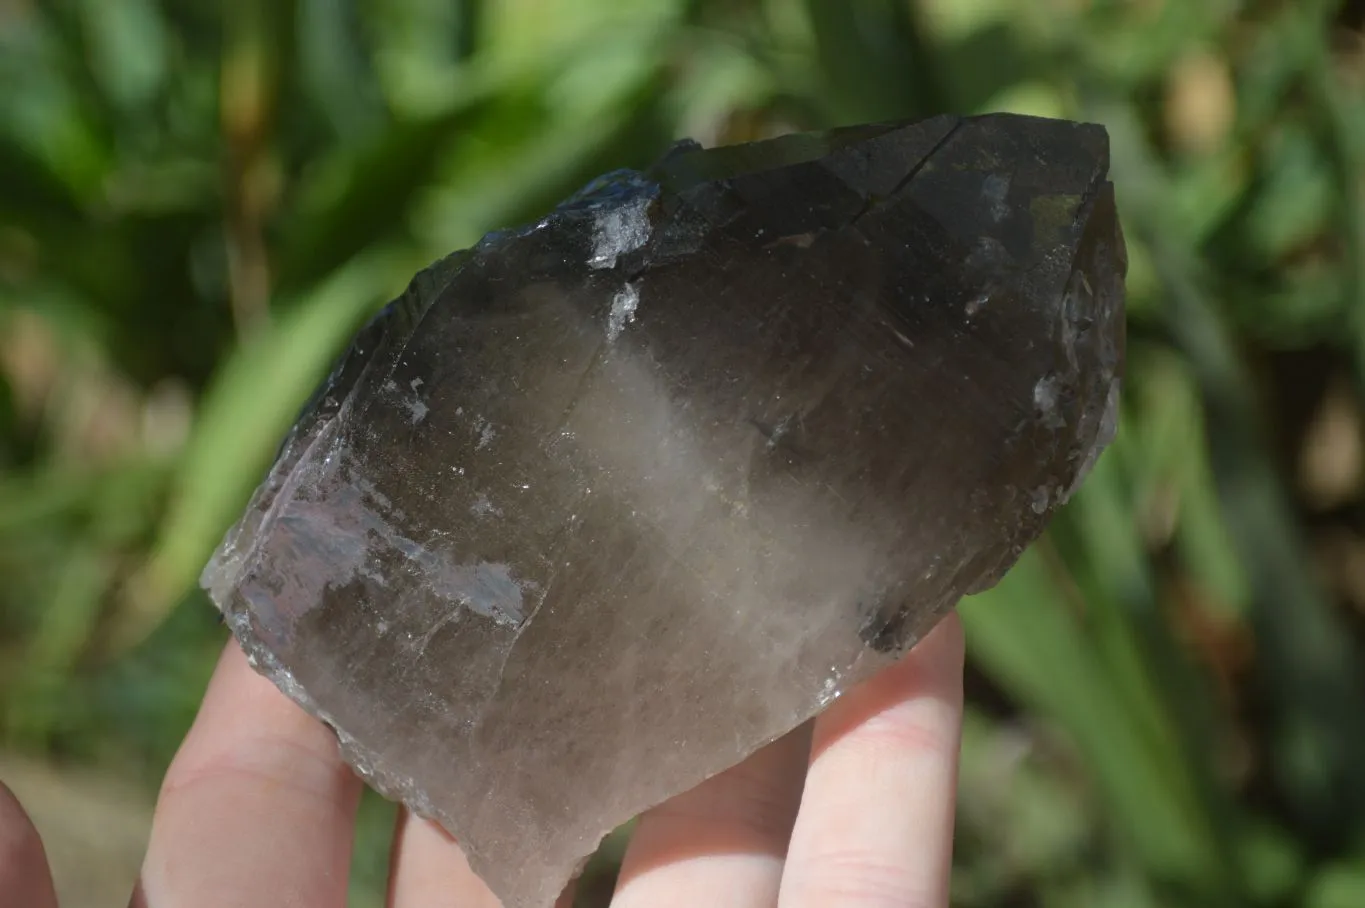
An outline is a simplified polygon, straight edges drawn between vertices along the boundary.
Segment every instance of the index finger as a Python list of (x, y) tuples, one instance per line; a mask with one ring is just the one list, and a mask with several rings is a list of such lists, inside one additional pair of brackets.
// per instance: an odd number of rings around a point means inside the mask
[(222, 908), (252, 905), (278, 905), (293, 908), (345, 908), (354, 819), (362, 784), (341, 759), (334, 735), (251, 668), (234, 640), (223, 653), (194, 724), (167, 773), (156, 808), (150, 842), (133, 908)]

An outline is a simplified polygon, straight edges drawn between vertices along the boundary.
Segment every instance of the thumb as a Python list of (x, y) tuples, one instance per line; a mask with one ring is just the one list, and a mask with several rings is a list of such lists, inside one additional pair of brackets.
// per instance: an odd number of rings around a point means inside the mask
[(57, 901), (43, 845), (38, 833), (16, 797), (4, 784), (0, 782), (0, 908), (57, 908)]

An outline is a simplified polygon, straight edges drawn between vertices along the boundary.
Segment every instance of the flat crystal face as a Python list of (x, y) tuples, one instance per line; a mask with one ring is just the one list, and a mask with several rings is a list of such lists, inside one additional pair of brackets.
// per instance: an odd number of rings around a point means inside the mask
[(963, 595), (994, 584), (1077, 485), (1113, 432), (1123, 351), (1124, 246), (1107, 177), (1107, 136), (1099, 126), (1003, 115), (860, 127), (712, 150), (681, 143), (650, 172), (609, 174), (533, 227), (498, 234), (433, 266), (363, 331), (292, 432), (273, 470), (204, 573), (204, 583), (259, 670), (336, 730), (347, 757), (375, 787), (445, 825), (508, 908), (547, 907), (602, 835), (628, 818), (726, 768), (817, 713), (841, 690), (883, 667), (927, 632)]

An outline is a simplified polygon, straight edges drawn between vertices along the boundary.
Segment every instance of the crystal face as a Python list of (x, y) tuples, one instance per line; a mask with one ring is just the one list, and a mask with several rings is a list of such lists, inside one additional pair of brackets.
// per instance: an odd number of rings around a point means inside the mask
[(939, 621), (963, 594), (993, 585), (1074, 490), (1114, 431), (1123, 349), (1124, 247), (1108, 176), (1107, 136), (1100, 126), (995, 114), (853, 128), (710, 150), (682, 142), (650, 172), (608, 174), (532, 227), (495, 235), (432, 266), (360, 334), (287, 439), (275, 466), (205, 572), (204, 583), (258, 669), (336, 731), (346, 757), (376, 788), (447, 827), (507, 908), (545, 908), (607, 830), (731, 765), (820, 711), (836, 694), (888, 664)]

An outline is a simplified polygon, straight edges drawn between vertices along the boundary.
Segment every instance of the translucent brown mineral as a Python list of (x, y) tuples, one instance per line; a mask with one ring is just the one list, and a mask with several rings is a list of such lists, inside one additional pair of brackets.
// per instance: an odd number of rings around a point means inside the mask
[(650, 172), (608, 174), (534, 226), (495, 235), (434, 265), (362, 332), (287, 439), (275, 466), (205, 572), (204, 583), (258, 669), (337, 732), (345, 755), (374, 787), (445, 826), (508, 908), (546, 908), (605, 833), (630, 817), (722, 770), (799, 724), (912, 645), (966, 594), (994, 584), (1074, 490), (1114, 431), (1123, 347), (1124, 248), (1107, 173), (1107, 136), (1100, 126), (1003, 115), (858, 127), (711, 150), (682, 142)]

